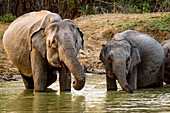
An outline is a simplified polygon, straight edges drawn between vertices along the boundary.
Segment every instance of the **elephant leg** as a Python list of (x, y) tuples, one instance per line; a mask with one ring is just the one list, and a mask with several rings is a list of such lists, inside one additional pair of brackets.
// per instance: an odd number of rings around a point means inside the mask
[(50, 70), (48, 74), (47, 83), (47, 88), (49, 86), (57, 80), (57, 76), (56, 71)]
[(154, 84), (149, 85), (149, 87), (153, 88), (156, 87), (162, 87), (163, 86), (164, 72), (164, 64), (162, 65), (161, 66), (158, 73), (156, 74), (157, 78)]
[(157, 77), (154, 83), (147, 86), (147, 88), (151, 88), (162, 87), (163, 85), (164, 69), (164, 65), (162, 65), (158, 71), (160, 71), (156, 73), (156, 77)]
[(163, 80), (166, 84), (170, 84), (170, 75), (169, 77), (170, 73), (170, 69), (169, 68), (167, 69), (165, 68), (164, 72), (164, 76)]
[(40, 52), (34, 49), (31, 51), (31, 64), (33, 77), (34, 83), (34, 90), (37, 91), (46, 91), (47, 85), (47, 66), (46, 61), (42, 56)]
[(113, 90), (117, 91), (117, 88), (116, 79), (111, 79), (106, 73), (106, 78), (107, 88), (108, 92), (109, 90)]
[(132, 71), (128, 74), (127, 79), (127, 81), (130, 87), (134, 90), (138, 89), (137, 88), (137, 68), (139, 67), (135, 66)]
[(34, 89), (34, 85), (33, 78), (32, 77), (28, 77), (24, 75), (20, 72), (20, 73), (22, 77), (22, 79), (24, 83), (26, 89)]
[(59, 79), (60, 87), (60, 91), (71, 91), (71, 73), (69, 69), (63, 64), (62, 63), (62, 68), (59, 69)]
[(161, 88), (163, 85), (164, 73), (164, 62), (163, 64), (160, 68), (160, 77), (159, 81)]

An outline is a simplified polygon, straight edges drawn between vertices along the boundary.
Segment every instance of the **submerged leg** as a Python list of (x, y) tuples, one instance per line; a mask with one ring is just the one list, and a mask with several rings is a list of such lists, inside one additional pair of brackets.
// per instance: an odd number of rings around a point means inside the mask
[(111, 79), (106, 73), (106, 78), (107, 88), (108, 92), (109, 90), (113, 90), (117, 91), (117, 88), (116, 79)]
[(62, 65), (62, 68), (59, 69), (59, 77), (60, 87), (60, 91), (71, 91), (71, 73), (67, 67), (67, 65), (66, 67), (63, 63)]
[(32, 77), (28, 77), (24, 75), (20, 72), (20, 73), (22, 77), (22, 79), (24, 83), (26, 89), (34, 89), (34, 85), (33, 78)]
[(163, 85), (164, 73), (164, 63), (160, 68), (160, 71), (159, 84), (161, 88)]
[(51, 69), (48, 73), (47, 80), (47, 88), (49, 86), (57, 80), (57, 75), (56, 71), (52, 70)]
[(127, 77), (127, 80), (130, 87), (134, 90), (138, 89), (137, 88), (137, 73), (138, 75), (137, 69), (138, 71), (138, 66), (135, 66), (129, 73)]
[(39, 92), (43, 92), (46, 91), (47, 85), (47, 62), (45, 58), (43, 58), (41, 53), (37, 50), (33, 49), (31, 52), (31, 65), (33, 77), (34, 83), (34, 90)]

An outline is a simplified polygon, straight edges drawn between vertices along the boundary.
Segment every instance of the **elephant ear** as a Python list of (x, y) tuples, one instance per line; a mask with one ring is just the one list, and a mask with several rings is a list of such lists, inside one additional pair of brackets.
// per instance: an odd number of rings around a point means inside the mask
[(164, 57), (165, 62), (169, 62), (170, 56), (170, 49), (168, 47), (164, 47), (164, 53), (165, 59)]
[(78, 33), (80, 34), (81, 40), (80, 38), (81, 42), (79, 45), (83, 51), (84, 49), (84, 37), (83, 39), (84, 35), (80, 29), (80, 28), (77, 27)]
[(170, 48), (169, 50), (170, 47), (168, 46), (169, 44), (167, 43), (170, 43), (170, 38), (169, 40), (165, 40), (161, 42), (161, 45), (164, 49), (165, 57), (167, 58), (168, 57), (170, 53)]
[(106, 52), (107, 47), (104, 43), (102, 46), (102, 47), (99, 58), (99, 60), (101, 60), (104, 64), (105, 65)]
[(75, 32), (76, 36), (76, 40), (75, 38), (76, 44), (75, 46), (78, 52), (80, 49), (84, 50), (84, 41), (83, 37), (84, 35), (80, 29), (81, 28), (78, 28), (74, 22), (72, 20), (68, 19), (64, 19), (64, 21), (68, 22), (72, 27), (73, 28), (74, 28), (76, 29), (72, 31)]
[[(139, 51), (136, 45), (133, 41), (130, 41), (132, 40), (127, 37), (125, 37), (125, 39), (131, 46), (131, 56), (132, 60), (131, 67), (135, 67), (135, 66), (141, 62), (141, 59)], [(131, 69), (132, 69), (133, 68), (131, 68)]]
[(162, 42), (161, 43), (161, 44), (164, 49), (164, 59), (167, 64), (170, 60), (169, 61), (170, 57), (170, 49), (168, 45), (169, 45), (168, 42), (170, 40), (166, 40)]
[(61, 18), (58, 14), (52, 13), (47, 14), (43, 19), (42, 19), (35, 23), (31, 28), (29, 33), (30, 37), (30, 52), (32, 49), (33, 48), (37, 49), (42, 55), (44, 59), (45, 55), (46, 57), (46, 49), (45, 38), (44, 31), (45, 29), (50, 23), (55, 22), (62, 19)]

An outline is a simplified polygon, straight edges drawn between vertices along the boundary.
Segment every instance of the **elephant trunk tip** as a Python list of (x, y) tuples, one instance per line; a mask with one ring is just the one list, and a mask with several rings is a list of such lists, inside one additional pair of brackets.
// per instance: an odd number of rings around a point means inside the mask
[(73, 81), (73, 88), (76, 90), (80, 90), (84, 87), (85, 83), (85, 80), (79, 81), (80, 80), (77, 80)]
[(134, 92), (132, 88), (128, 85), (126, 85), (124, 89), (126, 91), (129, 93), (133, 93)]

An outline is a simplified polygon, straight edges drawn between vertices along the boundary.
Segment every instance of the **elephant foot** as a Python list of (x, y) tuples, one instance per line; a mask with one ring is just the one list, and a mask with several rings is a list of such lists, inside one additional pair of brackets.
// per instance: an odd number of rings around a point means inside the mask
[(60, 82), (60, 91), (63, 92), (61, 91), (66, 91), (70, 92), (71, 90), (71, 80), (67, 79), (63, 80), (58, 81)]
[(68, 68), (64, 65), (62, 65), (63, 67), (59, 69), (59, 79), (60, 89), (61, 93), (62, 91), (66, 91), (70, 92), (71, 90), (71, 73)]
[(117, 88), (116, 79), (112, 79), (107, 75), (106, 74), (106, 79), (107, 87), (107, 91), (117, 91)]
[(153, 88), (162, 87), (163, 86), (163, 82), (157, 82), (152, 84), (148, 86), (146, 87), (148, 88)]
[(128, 85), (126, 85), (125, 88), (122, 88), (129, 93), (133, 93), (133, 92), (132, 88)]
[(34, 91), (37, 92), (46, 92), (47, 90), (47, 89), (46, 85), (41, 85), (41, 86), (34, 84), (35, 88), (34, 86)]
[(35, 92), (46, 92), (46, 90), (40, 90), (34, 89)]
[(163, 80), (166, 84), (170, 84), (170, 79), (166, 77), (165, 76)]
[(69, 89), (65, 88), (67, 89), (60, 89), (61, 92), (71, 92), (71, 88)]

